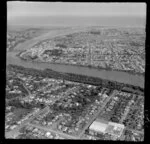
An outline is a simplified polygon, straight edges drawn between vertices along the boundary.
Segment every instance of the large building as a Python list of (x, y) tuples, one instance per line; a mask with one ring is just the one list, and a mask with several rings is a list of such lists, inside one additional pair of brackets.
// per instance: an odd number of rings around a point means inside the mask
[(105, 133), (107, 133), (117, 137), (120, 137), (121, 136), (124, 129), (124, 125), (122, 124), (115, 123), (113, 122), (109, 122), (106, 130)]
[(89, 128), (92, 132), (93, 131), (100, 133), (105, 133), (106, 130), (108, 125), (108, 122), (103, 121), (98, 119), (96, 119), (91, 125)]
[(124, 125), (122, 124), (118, 124), (118, 123), (103, 121), (105, 120), (96, 119), (91, 125), (89, 128), (90, 132), (94, 132), (106, 134), (106, 133), (111, 135), (115, 137), (119, 137), (121, 136), (124, 129)]

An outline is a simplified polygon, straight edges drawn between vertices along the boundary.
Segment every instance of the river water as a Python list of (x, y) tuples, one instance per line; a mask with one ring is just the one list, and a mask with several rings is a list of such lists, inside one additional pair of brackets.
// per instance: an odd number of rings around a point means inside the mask
[[(39, 41), (41, 37), (39, 37), (37, 38), (34, 39), (34, 40), (24, 44), (17, 46), (16, 49), (18, 51), (8, 52), (7, 55), (7, 65), (10, 64), (21, 66), (23, 66), (26, 68), (31, 68), (43, 70), (46, 69), (51, 69), (55, 71), (69, 73), (79, 74), (89, 76), (96, 77), (109, 80), (116, 81), (122, 83), (130, 84), (132, 85), (139, 86), (142, 88), (144, 88), (144, 79), (143, 75), (135, 75), (124, 72), (118, 71), (107, 71), (109, 70), (91, 68), (78, 66), (69, 65), (61, 64), (54, 64), (38, 62), (24, 61), (17, 57), (16, 55), (20, 49), (21, 50), (26, 49), (30, 47), (38, 41)], [(54, 31), (51, 35), (51, 33), (47, 33), (45, 36), (41, 36), (44, 38), (51, 38), (57, 35), (58, 35), (58, 31), (55, 33)], [(64, 34), (69, 33), (69, 31), (65, 32), (61, 31), (60, 34), (60, 35)]]

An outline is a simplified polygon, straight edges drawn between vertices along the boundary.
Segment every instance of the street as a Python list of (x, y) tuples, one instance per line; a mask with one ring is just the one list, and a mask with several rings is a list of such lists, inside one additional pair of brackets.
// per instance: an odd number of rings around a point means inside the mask
[(116, 92), (117, 91), (113, 91), (112, 95), (107, 98), (105, 102), (99, 110), (94, 114), (93, 118), (89, 120), (88, 124), (84, 127), (82, 131), (79, 135), (79, 137), (83, 137), (81, 136), (85, 133), (84, 132), (91, 124), (97, 117), (99, 114), (103, 109), (111, 98), (115, 96)]
[(46, 107), (40, 111), (39, 111), (30, 118), (22, 122), (22, 123), (12, 130), (8, 132), (6, 132), (5, 137), (6, 138), (11, 138), (18, 134), (19, 129), (20, 129), (31, 121), (41, 113), (46, 110), (46, 111), (50, 109), (49, 108), (48, 106)]

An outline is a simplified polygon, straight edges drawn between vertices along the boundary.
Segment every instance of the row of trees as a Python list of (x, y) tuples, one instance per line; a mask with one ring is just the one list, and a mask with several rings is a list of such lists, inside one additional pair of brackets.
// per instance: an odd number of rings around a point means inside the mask
[(8, 102), (8, 104), (9, 106), (13, 106), (17, 108), (20, 108), (31, 109), (35, 107), (44, 108), (44, 104), (43, 103), (39, 103), (33, 102), (35, 101), (28, 103), (30, 102), (27, 102), (21, 103), (20, 99), (14, 99)]
[(51, 77), (58, 79), (59, 78), (72, 81), (88, 84), (93, 85), (98, 85), (96, 86), (102, 85), (104, 87), (108, 87), (106, 88), (121, 90), (121, 89), (126, 90), (124, 89), (129, 88), (136, 91), (138, 90), (142, 92), (144, 92), (144, 89), (137, 86), (133, 86), (128, 84), (121, 83), (113, 81), (111, 81), (107, 80), (94, 77), (90, 77), (88, 76), (75, 74), (69, 73), (62, 73), (54, 71), (50, 69), (45, 69), (44, 71), (40, 70), (30, 69), (32, 68), (26, 68), (19, 66), (15, 66), (11, 65), (11, 66), (14, 70), (28, 74), (34, 75), (35, 76), (48, 77), (52, 78)]

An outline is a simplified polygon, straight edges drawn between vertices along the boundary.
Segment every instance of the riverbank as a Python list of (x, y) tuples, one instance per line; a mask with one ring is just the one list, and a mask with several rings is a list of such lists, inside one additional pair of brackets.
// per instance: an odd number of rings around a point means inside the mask
[(115, 81), (121, 83), (127, 84), (135, 86), (140, 86), (138, 87), (144, 88), (144, 78), (141, 74), (141, 76), (137, 75), (133, 75), (125, 72), (117, 71), (112, 71), (100, 69), (98, 70), (94, 68), (92, 68), (76, 66), (60, 64), (54, 64), (44, 63), (24, 61), (17, 57), (16, 56), (17, 53), (13, 52), (8, 52), (7, 55), (7, 65), (12, 64), (12, 65), (23, 66), (26, 68), (32, 68), (40, 70), (51, 69), (57, 72), (68, 73), (76, 74), (81, 75), (89, 76), (98, 78), (105, 79), (111, 81)]
[(86, 30), (88, 28), (82, 29), (84, 28), (73, 28), (75, 29), (69, 28), (71, 29), (55, 31), (51, 31), (41, 36), (37, 37), (32, 40), (26, 42), (18, 46), (11, 52), (7, 52), (7, 65), (11, 64), (13, 65), (22, 66), (25, 68), (30, 68), (40, 70), (50, 69), (57, 72), (63, 73), (67, 73), (80, 75), (84, 75), (84, 76), (97, 78), (104, 79), (110, 81), (115, 81), (115, 82), (127, 84), (144, 88), (144, 77), (143, 75), (133, 74), (126, 72), (114, 70), (113, 71), (108, 69), (99, 69), (92, 67), (88, 67), (75, 65), (61, 64), (55, 64), (42, 62), (24, 61), (19, 58), (20, 57), (15, 56), (20, 52), (29, 48), (30, 48), (36, 43), (44, 39), (48, 39), (53, 38), (57, 36), (60, 36)]
[(23, 66), (9, 65), (8, 64), (7, 69), (11, 71), (11, 70), (16, 72), (17, 73), (21, 73), (34, 76), (43, 77), (59, 79), (62, 79), (77, 82), (87, 84), (98, 86), (101, 86), (113, 89), (128, 91), (130, 91), (136, 94), (141, 94), (145, 90), (137, 86), (133, 86), (128, 84), (120, 83), (119, 83), (115, 81), (111, 81), (104, 79), (97, 78), (93, 77), (86, 76), (84, 75), (80, 75), (68, 73), (63, 73), (54, 71), (50, 69), (40, 70), (35, 69), (31, 68), (24, 68)]
[(45, 60), (45, 62), (39, 59), (38, 56), (34, 56), (36, 57), (30, 59), (26, 59), (20, 56), (20, 54), (23, 52), (19, 52), (16, 56), (22, 60), (22, 61), (26, 61), (34, 63), (43, 63), (44, 64), (45, 63), (52, 64), (67, 65), (73, 66), (84, 67), (82, 68), (88, 67), (90, 69), (95, 69), (101, 71), (99, 70), (113, 71), (111, 72), (116, 71), (121, 72), (125, 72), (132, 75), (143, 76), (145, 79), (145, 72), (143, 73), (137, 72), (133, 70), (124, 70), (114, 69), (108, 68), (110, 67), (105, 68), (98, 66), (97, 67), (93, 65), (84, 65), (78, 64), (66, 63), (52, 62), (46, 62)]

